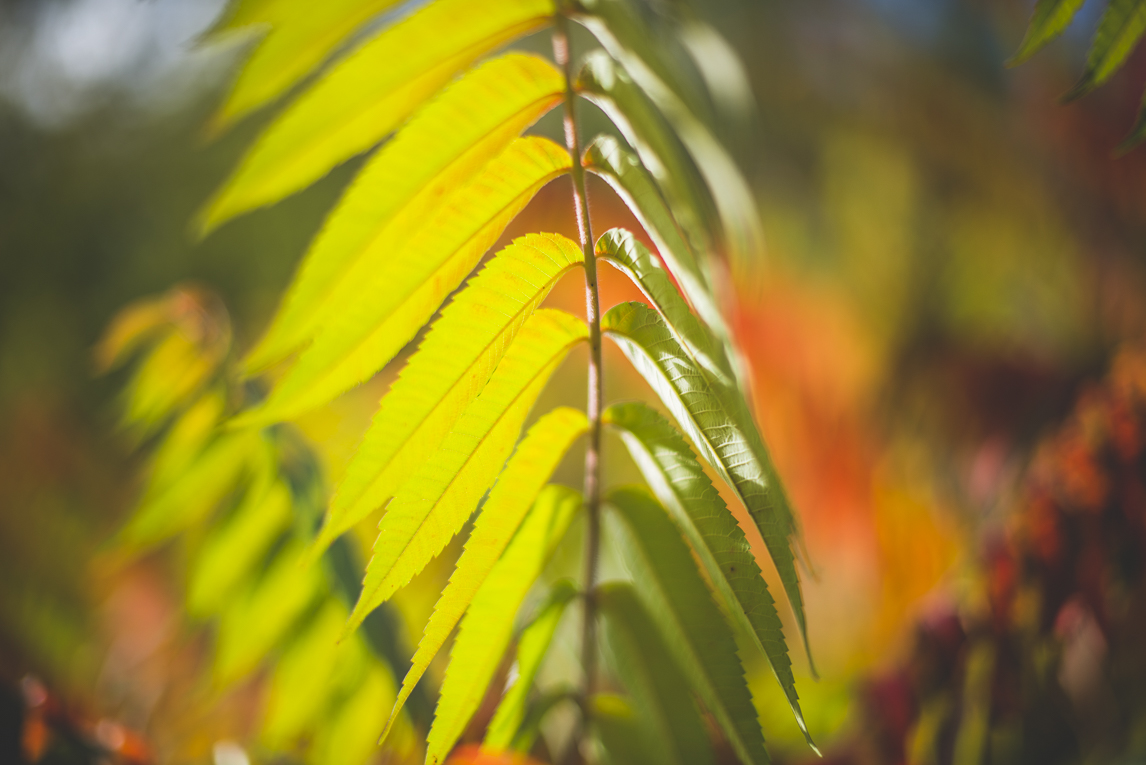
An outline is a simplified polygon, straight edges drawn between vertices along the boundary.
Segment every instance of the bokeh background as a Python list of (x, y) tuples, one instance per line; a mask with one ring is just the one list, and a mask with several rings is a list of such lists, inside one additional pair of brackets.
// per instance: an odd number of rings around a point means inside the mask
[[(806, 545), (805, 595), (819, 680), (795, 649), (798, 683), (813, 732), (831, 763), (1142, 762), (1146, 754), (1146, 502), (1142, 450), (1146, 424), (1146, 149), (1113, 155), (1132, 123), (1146, 76), (1146, 54), (1140, 50), (1106, 87), (1069, 106), (1057, 103), (1078, 77), (1102, 4), (1090, 1), (1062, 39), (1019, 68), (1005, 67), (1029, 19), (1031, 0), (698, 0), (691, 7), (724, 34), (738, 53), (758, 111), (730, 145), (757, 191), (769, 249), (730, 278), (729, 311), (752, 373), (757, 416), (802, 519)], [(303, 193), (230, 223), (200, 242), (189, 222), (274, 109), (209, 143), (202, 128), (241, 60), (242, 45), (205, 50), (194, 43), (222, 10), (223, 0), (5, 0), (0, 3), (0, 684), (0, 752), (43, 751), (60, 762), (94, 762), (82, 741), (93, 737), (126, 759), (138, 750), (162, 761), (237, 764), (257, 706), (258, 679), (221, 694), (202, 680), (210, 638), (182, 615), (180, 569), (169, 549), (127, 566), (108, 563), (107, 543), (138, 497), (140, 456), (116, 420), (121, 375), (97, 375), (92, 350), (109, 319), (126, 303), (190, 281), (218, 293), (229, 312), (238, 350), (257, 339), (309, 240), (360, 161), (352, 161)], [(329, 482), (341, 471), (393, 369), (299, 423), (320, 457)], [(764, 666), (752, 666), (753, 688), (774, 757), (785, 762), (813, 761)], [(503, 239), (531, 230), (574, 231), (567, 184), (559, 180), (543, 191)], [(443, 563), (398, 598), (412, 647), (449, 567)], [(595, 229), (635, 224), (606, 186), (590, 186)], [(641, 384), (616, 353), (606, 359), (612, 398), (642, 395)], [(573, 358), (546, 396), (578, 401), (584, 360)], [(606, 305), (635, 296), (618, 278), (603, 283)], [(566, 283), (550, 301), (578, 311), (579, 287)], [(614, 444), (615, 480), (635, 476)]]

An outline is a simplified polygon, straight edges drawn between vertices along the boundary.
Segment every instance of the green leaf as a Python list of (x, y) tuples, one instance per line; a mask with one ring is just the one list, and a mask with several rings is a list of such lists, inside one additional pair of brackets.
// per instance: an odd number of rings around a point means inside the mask
[(620, 431), (625, 444), (645, 479), (662, 504), (670, 513), (696, 553), (733, 623), (768, 659), (809, 745), (814, 747), (800, 707), (782, 627), (774, 602), (744, 534), (685, 441), (667, 419), (642, 402), (612, 405), (603, 413), (603, 421)]
[(208, 381), (216, 370), (220, 358), (202, 348), (178, 329), (169, 332), (159, 339), (136, 369), (125, 391), (123, 423), (145, 435), (157, 429), (179, 408), (187, 403)]
[(342, 685), (347, 685), (348, 675), (358, 680), (368, 661), (365, 645), (357, 638), (337, 643), (347, 615), (347, 609), (335, 599), (328, 599), (317, 614), (296, 639), (292, 641), (275, 664), (268, 686), (262, 726), (262, 739), (273, 748), (284, 749), (318, 719)]
[(723, 385), (732, 385), (734, 377), (724, 346), (718, 343), (706, 326), (700, 323), (691, 312), (659, 261), (627, 229), (613, 228), (601, 235), (595, 246), (595, 255), (626, 274), (641, 290), (652, 305), (659, 313), (696, 364), (707, 371)]
[(313, 342), (275, 388), (263, 406), (247, 415), (249, 422), (269, 422), (290, 417), (324, 403), (367, 378), (383, 367), (410, 341), (495, 242), (509, 222), (544, 184), (570, 168), (569, 153), (545, 138), (531, 137), (516, 139), (469, 183), (448, 196), (415, 233), (403, 231), (400, 237), (380, 235), (349, 270), (318, 316), (321, 326)]
[(541, 492), (524, 522), (472, 602), (462, 622), (451, 653), (434, 722), (427, 740), (427, 765), (434, 765), (444, 761), (472, 715), (479, 705), (512, 637), (513, 617), (582, 503), (580, 493), (563, 486), (549, 485)]
[(1007, 66), (1014, 66), (1023, 62), (1048, 43), (1063, 33), (1086, 0), (1038, 0), (1034, 13), (1017, 53), (1007, 62)]
[[(632, 585), (626, 582), (612, 582), (600, 586), (595, 595), (606, 625), (606, 643), (615, 669), (639, 712), (636, 719), (638, 725), (649, 728), (653, 734), (639, 737), (655, 756), (647, 759), (653, 762), (677, 765), (702, 765), (713, 762), (711, 747), (697, 708), (689, 692), (691, 678), (667, 643), (671, 638), (664, 633), (665, 624), (650, 613)], [(734, 648), (730, 656), (735, 660)]]
[(377, 751), (376, 743), (382, 724), (382, 712), (391, 702), (395, 694), (394, 682), (388, 671), (379, 662), (370, 662), (367, 666), (361, 683), (355, 692), (341, 704), (329, 720), (318, 729), (308, 762), (312, 761), (321, 765), (360, 765), (376, 759)]
[(626, 698), (613, 694), (598, 694), (590, 700), (592, 726), (605, 753), (605, 762), (611, 765), (662, 765), (668, 759), (658, 759), (658, 755), (664, 744), (647, 720), (640, 717)]
[(292, 500), (290, 489), (280, 481), (263, 480), (252, 482), (243, 500), (226, 523), (212, 530), (191, 568), (189, 579), (187, 608), (190, 615), (201, 616), (216, 613), (233, 593), (244, 577), (250, 573), (278, 535), (290, 525)]
[(190, 464), (204, 449), (222, 418), (225, 405), (224, 398), (220, 390), (211, 390), (204, 394), (179, 417), (164, 436), (152, 456), (149, 467), (146, 486), (141, 504), (150, 502), (177, 481)]
[(504, 248), (447, 306), (386, 396), (333, 498), (315, 549), (320, 549), (393, 496), (439, 446), (456, 421), (482, 389), (523, 324), (563, 275), (583, 261), (583, 252), (577, 244), (560, 235), (529, 235)]
[(1110, 0), (1097, 29), (1088, 57), (1086, 69), (1081, 80), (1063, 99), (1069, 101), (1078, 98), (1105, 82), (1122, 66), (1146, 31), (1146, 3), (1141, 0)]
[(694, 250), (698, 252), (708, 252), (712, 241), (720, 239), (719, 223), (702, 177), (669, 125), (641, 89), (634, 84), (628, 73), (602, 49), (587, 54), (576, 82), (580, 93), (604, 111), (634, 149), (668, 201), (674, 217), (686, 234)]
[[(330, 70), (270, 125), (243, 159), (229, 181), (211, 201), (202, 215), (202, 229), (207, 232), (233, 216), (274, 202), (311, 184), (339, 163), (374, 146), (396, 128), (426, 100), (479, 57), (510, 40), (541, 27), (553, 16), (551, 0), (435, 0), (407, 19), (385, 31)], [(483, 112), (497, 114), (497, 91), (487, 91), (475, 102), (486, 107), (469, 113), (449, 127), (461, 137), (469, 134), (469, 127), (481, 127)], [(434, 170), (425, 147), (410, 155), (415, 159), (406, 169)], [(404, 140), (401, 151), (408, 151), (412, 146)], [(434, 137), (449, 139), (449, 133)]]
[(482, 167), (560, 98), (563, 81), (550, 63), (533, 56), (510, 54), (491, 61), (468, 73), (431, 102), (389, 143), (370, 160), (343, 197), (312, 244), (274, 322), (247, 362), (248, 369), (258, 370), (288, 355), (314, 336), (325, 318), (336, 314), (346, 295), (356, 296), (360, 280), (370, 275), (370, 263), (391, 254), (386, 248), (416, 235), (443, 201), (442, 196), (467, 183)]
[(502, 469), (513, 448), (529, 410), (557, 366), (573, 346), (587, 338), (588, 329), (582, 320), (553, 309), (540, 309), (527, 320), (483, 390), (440, 443), (440, 448), (419, 467), (388, 507), (379, 525), (379, 533), (366, 574), (363, 591), (347, 628), (355, 628), (366, 614), (404, 585), (436, 555), (459, 530)]
[[(566, 607), (577, 594), (577, 587), (569, 580), (560, 580), (553, 587), (547, 600), (530, 623), (522, 632), (518, 641), (516, 658), (517, 678), (505, 693), (489, 725), (482, 746), (497, 750), (515, 749), (525, 720), (528, 697)], [(552, 704), (566, 697), (567, 691), (561, 690), (553, 698)]]
[(582, 412), (566, 407), (561, 407), (542, 416), (530, 429), (506, 465), (484, 504), (449, 582), (439, 597), (411, 663), (411, 667), (402, 683), (395, 709), (399, 710), (484, 583), (543, 488), (573, 442), (588, 429), (588, 421)]
[(541, 732), (540, 727), (546, 716), (555, 706), (564, 701), (569, 701), (575, 704), (578, 698), (577, 692), (571, 686), (562, 686), (542, 692), (536, 699), (528, 704), (528, 709), (509, 746), (512, 751), (523, 753), (531, 751), (537, 739)]
[(656, 188), (652, 178), (636, 156), (622, 147), (621, 143), (611, 136), (599, 135), (587, 148), (584, 159), (585, 167), (607, 181), (630, 209), (653, 241), (660, 255), (664, 259), (688, 300), (703, 320), (719, 334), (725, 334), (723, 318), (712, 295), (708, 281), (698, 265), (694, 252), (678, 229), (672, 216)]
[(154, 545), (194, 526), (204, 520), (234, 488), (244, 470), (252, 466), (257, 471), (270, 469), (264, 441), (259, 432), (222, 433), (210, 443), (181, 474), (179, 478), (143, 501), (120, 535), (120, 542), (129, 550), (136, 550)]
[(353, 31), (372, 17), (398, 2), (398, 0), (328, 0), (322, 3), (315, 3), (308, 0), (279, 0), (268, 7), (237, 12), (227, 27), (233, 29), (250, 24), (269, 23), (271, 27), (246, 61), (225, 102), (211, 121), (210, 129), (217, 132), (232, 124), (244, 115), (283, 94), (288, 88), (315, 68)]
[(620, 534), (625, 552), (623, 557), (646, 604), (659, 632), (693, 690), (716, 720), (738, 757), (745, 763), (765, 763), (768, 758), (756, 713), (736, 650), (735, 640), (711, 595), (678, 528), (652, 496), (641, 488), (621, 488), (610, 493), (607, 502), (625, 523), (628, 533)]
[(602, 330), (611, 336), (673, 414), (684, 431), (743, 503), (759, 529), (779, 574), (809, 656), (806, 621), (798, 577), (789, 540), (797, 531), (794, 517), (777, 473), (743, 399), (735, 390), (721, 386), (695, 365), (656, 312), (639, 303), (622, 303), (607, 312), (602, 321)]
[(320, 568), (313, 566), (301, 566), (303, 546), (296, 542), (284, 548), (276, 557), (262, 577), (245, 593), (231, 599), (219, 622), (215, 663), (215, 678), (220, 685), (226, 685), (249, 673), (258, 665), (313, 603), (328, 593), (327, 584)]
[(621, 0), (580, 0), (583, 11), (576, 18), (590, 30), (612, 57), (618, 61), (665, 116), (693, 158), (711, 193), (722, 224), (725, 245), (733, 256), (744, 263), (762, 256), (764, 250), (762, 229), (753, 193), (731, 156), (698, 115), (701, 106), (696, 98), (686, 101), (681, 75), (673, 71), (668, 57), (659, 55), (645, 25), (634, 14), (631, 5)]

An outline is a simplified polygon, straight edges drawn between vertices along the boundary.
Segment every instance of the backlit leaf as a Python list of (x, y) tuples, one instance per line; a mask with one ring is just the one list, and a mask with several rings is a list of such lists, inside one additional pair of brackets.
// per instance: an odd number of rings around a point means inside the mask
[(607, 502), (624, 522), (628, 532), (621, 534), (624, 563), (629, 569), (659, 634), (692, 688), (715, 719), (741, 761), (745, 763), (765, 763), (768, 758), (756, 713), (736, 650), (735, 640), (702, 578), (679, 530), (656, 500), (641, 488), (621, 488), (610, 493)]
[(389, 597), (421, 570), (456, 534), (500, 472), (512, 450), (527, 414), (554, 370), (573, 346), (587, 338), (588, 329), (582, 320), (549, 308), (536, 311), (525, 323), (483, 390), (443, 439), (440, 448), (421, 465), (390, 504), (379, 525), (379, 533), (367, 571), (363, 591), (347, 628), (355, 628), (367, 613)]
[(574, 440), (588, 429), (588, 421), (581, 411), (561, 406), (541, 417), (530, 429), (509, 460), (484, 504), (454, 571), (436, 604), (411, 663), (411, 667), (402, 683), (395, 709), (400, 708), (469, 606), (519, 527), (540, 492)]
[(516, 660), (517, 672), (516, 680), (505, 693), (487, 729), (483, 745), (496, 750), (504, 750), (516, 745), (520, 730), (525, 720), (528, 697), (555, 633), (567, 606), (577, 594), (577, 587), (568, 580), (561, 580), (555, 584), (549, 596), (529, 625), (523, 630), (518, 641)]
[(524, 236), (502, 250), (450, 303), (386, 395), (331, 502), (329, 514), (315, 547), (320, 549), (394, 495), (438, 447), (458, 418), (481, 390), (521, 327), (552, 287), (566, 273), (584, 260), (580, 246), (562, 236), (545, 234)]
[(555, 547), (564, 535), (570, 522), (583, 503), (579, 493), (562, 486), (550, 485), (543, 490), (505, 552), (475, 597), (462, 622), (452, 650), (434, 722), (428, 737), (426, 762), (431, 765), (443, 762), (483, 697), (512, 637), (514, 616)]
[(236, 13), (226, 28), (231, 29), (260, 22), (270, 27), (244, 64), (226, 100), (211, 121), (211, 130), (220, 131), (251, 111), (281, 95), (292, 85), (315, 68), (353, 31), (372, 17), (396, 4), (399, 0), (327, 0), (318, 4), (307, 0), (277, 0), (259, 12)]
[(611, 336), (673, 414), (684, 431), (744, 504), (759, 529), (779, 574), (809, 655), (805, 614), (790, 539), (797, 531), (794, 517), (775, 468), (743, 400), (739, 394), (718, 384), (693, 363), (658, 313), (639, 303), (622, 303), (607, 312), (602, 321), (602, 330)]
[(605, 622), (606, 643), (615, 669), (634, 702), (634, 723), (652, 734), (636, 734), (653, 756), (641, 759), (667, 765), (704, 765), (713, 761), (709, 741), (697, 708), (689, 692), (690, 679), (667, 643), (662, 623), (651, 615), (631, 584), (624, 582), (610, 582), (598, 588), (597, 601)]
[(667, 419), (642, 402), (612, 405), (603, 413), (603, 421), (618, 429), (629, 451), (649, 486), (672, 516), (697, 555), (733, 623), (768, 659), (808, 743), (812, 744), (799, 704), (782, 627), (774, 602), (744, 534), (685, 441)]
[[(329, 720), (319, 727), (308, 761), (313, 761), (322, 765), (362, 765), (376, 756), (377, 752), (376, 742), (383, 723), (384, 710), (391, 704), (395, 692), (393, 679), (385, 668), (377, 662), (370, 662), (367, 666), (362, 682), (354, 693), (340, 704)], [(401, 752), (402, 747), (392, 747)]]
[(503, 232), (505, 226), (528, 202), (540, 187), (570, 167), (569, 153), (543, 137), (517, 138), (469, 183), (448, 196), (416, 232), (402, 231), (400, 236), (380, 235), (341, 281), (327, 305), (318, 335), (276, 387), (263, 407), (249, 415), (251, 422), (268, 422), (289, 417), (325, 402), (374, 374), (395, 356), (416, 334)]
[(549, 20), (554, 10), (549, 0), (437, 0), (380, 34), (330, 70), (274, 121), (244, 158), (235, 173), (203, 212), (203, 226), (207, 231), (238, 214), (274, 202), (311, 184), (339, 163), (374, 146), (397, 127), (426, 100), (476, 59), (506, 42), (541, 26)]

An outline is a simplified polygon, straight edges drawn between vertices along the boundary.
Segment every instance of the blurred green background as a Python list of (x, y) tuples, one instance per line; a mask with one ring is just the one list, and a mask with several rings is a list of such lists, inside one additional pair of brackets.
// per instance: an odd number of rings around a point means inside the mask
[[(985, 711), (991, 761), (1041, 761), (1008, 738), (1008, 708), (1030, 738), (1043, 720), (1062, 740), (1043, 761), (1104, 761), (1146, 753), (1146, 705), (1121, 680), (1144, 677), (1133, 646), (1146, 638), (1123, 623), (1143, 625), (1142, 564), (1146, 510), (1138, 498), (1119, 499), (1139, 546), (1094, 553), (1129, 556), (1125, 601), (1109, 617), (1069, 581), (1039, 601), (1071, 605), (1028, 622), (1013, 608), (1003, 626), (991, 621), (999, 549), (1022, 564), (1014, 530), (1032, 492), (1032, 457), (1070, 426), (1078, 397), (1102, 381), (1118, 352), (1132, 354), (1146, 327), (1146, 150), (1112, 156), (1133, 121), (1146, 72), (1142, 50), (1105, 88), (1067, 107), (1056, 102), (1078, 77), (1102, 4), (1090, 2), (1062, 39), (1019, 68), (1005, 68), (1031, 14), (1031, 0), (698, 0), (692, 7), (725, 35), (739, 54), (759, 111), (730, 141), (758, 194), (769, 250), (734, 280), (736, 330), (753, 372), (758, 417), (803, 520), (809, 565), (805, 583), (818, 683), (796, 655), (805, 711), (830, 761), (863, 762), (947, 761), (978, 762), (956, 730), (943, 733), (947, 707)], [(257, 686), (198, 703), (204, 636), (180, 617), (177, 569), (161, 554), (126, 569), (106, 565), (101, 548), (129, 511), (139, 487), (133, 443), (115, 427), (120, 376), (96, 377), (91, 349), (118, 308), (188, 280), (217, 291), (230, 311), (238, 348), (248, 348), (265, 324), (304, 249), (356, 166), (353, 160), (310, 189), (195, 241), (189, 221), (270, 114), (259, 114), (216, 142), (206, 142), (201, 127), (225, 90), (242, 49), (196, 50), (193, 42), (222, 10), (222, 0), (5, 0), (0, 3), (0, 672), (8, 721), (45, 692), (75, 726), (124, 725), (170, 762), (234, 762), (217, 741), (243, 738)], [(1014, 657), (998, 647), (1023, 630), (1045, 636), (1057, 667), (1096, 622), (1100, 641), (1086, 644), (1096, 664), (1051, 692), (1016, 680), (1019, 698), (999, 701), (974, 684), (991, 633), (994, 686), (1008, 687), (1003, 667), (1025, 668), (1020, 640)], [(390, 372), (301, 423), (333, 476), (345, 463)], [(764, 667), (754, 667), (754, 689), (774, 755), (785, 761), (809, 760)], [(541, 194), (505, 237), (528, 230), (572, 231), (567, 187), (558, 182)], [(414, 641), (430, 608), (439, 571), (402, 601)], [(602, 184), (591, 187), (596, 225), (635, 224)], [(613, 354), (610, 391), (634, 396), (638, 384)], [(551, 395), (581, 396), (575, 358)], [(581, 299), (574, 284), (551, 299), (574, 310)], [(929, 649), (948, 670), (919, 679)], [(619, 281), (604, 285), (607, 304), (631, 297)], [(5, 722), (5, 742), (29, 735), (22, 722)], [(1129, 469), (1127, 485), (1142, 485), (1141, 467)], [(1106, 708), (1097, 723), (1082, 712)]]

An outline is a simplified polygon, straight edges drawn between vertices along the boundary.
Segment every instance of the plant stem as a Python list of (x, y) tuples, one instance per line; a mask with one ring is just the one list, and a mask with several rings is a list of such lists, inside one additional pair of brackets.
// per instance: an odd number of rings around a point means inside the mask
[[(586, 709), (589, 700), (595, 692), (597, 659), (597, 624), (595, 596), (600, 540), (600, 463), (602, 376), (602, 349), (599, 295), (595, 254), (585, 183), (585, 172), (581, 162), (581, 147), (576, 118), (576, 100), (567, 19), (560, 12), (556, 18), (553, 45), (555, 59), (564, 72), (566, 88), (564, 107), (564, 130), (566, 145), (572, 157), (573, 196), (581, 247), (584, 253), (584, 266), (586, 285), (586, 316), (589, 327), (589, 353), (587, 415), (590, 423), (585, 463), (585, 484), (584, 488), (587, 528), (585, 551), (583, 632), (582, 637), (582, 666), (584, 677), (582, 708)], [(583, 737), (585, 729), (583, 713), (579, 739)]]

